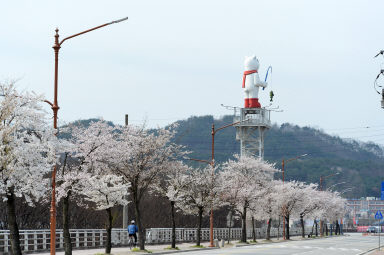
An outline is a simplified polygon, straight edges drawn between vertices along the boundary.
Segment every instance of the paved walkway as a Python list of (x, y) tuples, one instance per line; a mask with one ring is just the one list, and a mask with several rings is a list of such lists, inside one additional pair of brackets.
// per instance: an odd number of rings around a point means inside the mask
[(377, 250), (367, 254), (372, 255), (384, 255), (384, 246), (383, 248), (382, 246), (381, 251), (379, 251)]
[[(216, 249), (214, 248), (209, 248), (209, 242), (202, 242), (201, 245), (205, 247), (202, 249), (193, 247), (196, 243), (179, 243), (176, 245), (180, 250), (169, 250), (170, 244), (152, 245), (148, 244), (144, 247), (149, 251), (156, 254), (166, 254), (179, 252), (194, 251), (204, 250), (211, 249)], [(87, 255), (104, 254), (105, 250), (104, 248), (100, 248), (96, 249), (74, 249), (72, 253), (74, 255)], [(111, 249), (111, 254), (116, 255), (142, 254), (148, 254), (144, 252), (133, 252), (127, 247), (116, 247)], [(286, 242), (282, 238), (278, 239), (273, 237), (271, 241), (257, 239), (257, 243), (262, 244), (271, 243), (275, 243)], [(244, 244), (241, 244), (236, 241), (231, 241), (230, 245), (225, 241), (225, 248), (237, 247), (244, 246)], [(33, 253), (33, 255), (50, 255), (49, 251), (42, 253)], [(291, 237), (291, 240), (304, 240), (300, 237)], [(64, 251), (57, 251), (56, 254), (59, 255), (64, 255)], [(221, 242), (219, 242), (219, 243), (221, 247)]]

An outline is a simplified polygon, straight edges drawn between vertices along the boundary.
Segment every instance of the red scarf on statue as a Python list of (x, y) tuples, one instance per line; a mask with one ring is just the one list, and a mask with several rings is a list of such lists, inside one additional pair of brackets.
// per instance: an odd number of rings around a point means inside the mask
[(244, 71), (243, 77), (242, 88), (245, 88), (245, 82), (246, 76), (250, 74), (257, 73), (257, 70), (251, 70), (247, 71)]

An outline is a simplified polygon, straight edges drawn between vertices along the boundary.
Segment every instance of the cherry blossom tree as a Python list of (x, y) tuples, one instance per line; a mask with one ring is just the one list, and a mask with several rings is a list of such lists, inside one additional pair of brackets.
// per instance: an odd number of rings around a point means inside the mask
[(114, 128), (102, 120), (90, 123), (89, 127), (74, 124), (62, 129), (63, 133), (71, 134), (71, 138), (67, 141), (62, 141), (63, 145), (61, 149), (62, 155), (62, 164), (58, 171), (57, 180), (57, 201), (63, 201), (63, 210), (62, 214), (65, 255), (72, 255), (72, 247), (69, 229), (70, 221), (69, 215), (70, 201), (72, 197), (82, 198), (85, 192), (89, 192), (88, 189), (81, 190), (86, 187), (90, 188), (91, 186), (84, 186), (83, 183), (93, 178), (93, 176), (99, 174), (99, 169), (105, 169), (105, 164), (103, 158), (105, 154), (109, 149), (113, 141), (115, 135)]
[(266, 220), (267, 224), (266, 239), (270, 241), (270, 233), (273, 220), (279, 217), (278, 193), (275, 187), (283, 183), (280, 181), (272, 181), (270, 182), (266, 182), (263, 189), (262, 194), (252, 203), (250, 207), (251, 209), (251, 213), (256, 219), (261, 220)]
[(154, 187), (156, 194), (167, 198), (170, 202), (171, 211), (172, 231), (172, 239), (171, 248), (176, 248), (176, 234), (175, 213), (175, 204), (179, 197), (181, 191), (187, 187), (183, 187), (188, 183), (185, 181), (187, 173), (192, 171), (192, 168), (186, 165), (181, 161), (170, 161), (167, 170), (163, 174), (161, 180), (158, 185)]
[(15, 197), (23, 197), (31, 205), (43, 197), (48, 188), (48, 181), (45, 177), (52, 169), (53, 165), (57, 159), (55, 152), (55, 148), (56, 140), (54, 134), (54, 130), (49, 128), (46, 122), (46, 112), (44, 112), (40, 105), (43, 100), (42, 96), (27, 92), (19, 93), (12, 84), (0, 84), (0, 190), (0, 198), (7, 203), (8, 221), (8, 226), (10, 230), (12, 253), (15, 255), (21, 255), (21, 251), (18, 226), (16, 222), (15, 205)]
[(235, 154), (235, 160), (230, 160), (223, 165), (223, 170), (221, 174), (222, 184), (221, 198), (237, 213), (241, 216), (242, 222), (242, 236), (241, 241), (246, 243), (247, 233), (246, 229), (247, 211), (253, 202), (263, 194), (263, 188), (273, 179), (273, 175), (277, 170), (274, 165), (257, 158), (246, 156), (241, 157)]
[(110, 254), (112, 246), (111, 240), (112, 226), (113, 223), (112, 208), (117, 205), (124, 205), (128, 204), (126, 197), (128, 194), (128, 189), (130, 185), (126, 183), (123, 183), (121, 175), (120, 177), (113, 174), (106, 174), (101, 171), (96, 171), (99, 173), (93, 175), (87, 179), (82, 179), (81, 183), (76, 187), (80, 189), (76, 191), (82, 194), (85, 200), (89, 201), (94, 203), (96, 210), (105, 210), (107, 214), (107, 225), (106, 223), (107, 238), (105, 250), (105, 254)]
[(201, 237), (201, 231), (202, 217), (210, 211), (211, 207), (214, 209), (223, 205), (222, 201), (218, 195), (219, 189), (219, 185), (218, 178), (212, 178), (212, 171), (214, 171), (211, 166), (206, 166), (208, 167), (194, 169), (183, 175), (179, 176), (179, 181), (182, 185), (180, 187), (176, 196), (177, 198), (177, 207), (181, 209), (184, 213), (198, 216), (197, 234), (196, 245), (200, 247)]
[(139, 127), (127, 126), (120, 128), (118, 137), (115, 141), (115, 145), (111, 147), (106, 154), (105, 161), (112, 172), (119, 176), (123, 176), (123, 181), (132, 185), (129, 188), (129, 192), (132, 198), (135, 212), (135, 216), (139, 230), (139, 243), (141, 251), (145, 249), (145, 231), (142, 223), (140, 207), (141, 202), (146, 193), (158, 184), (161, 176), (167, 169), (169, 162), (182, 158), (185, 153), (182, 146), (171, 143), (171, 139), (174, 137), (175, 133), (174, 129), (159, 129), (154, 133)]
[(301, 192), (301, 198), (297, 206), (297, 212), (300, 219), (300, 222), (302, 231), (302, 235), (303, 239), (305, 237), (304, 218), (305, 217), (309, 215), (312, 215), (321, 209), (322, 203), (321, 204), (322, 198), (321, 194), (318, 190), (317, 191), (318, 187), (316, 184), (311, 183), (311, 184), (304, 185), (300, 187), (299, 192)]
[[(331, 222), (336, 222), (336, 232), (340, 231), (340, 227), (338, 223), (338, 220), (342, 218), (347, 212), (346, 200), (340, 196), (341, 195), (337, 192), (325, 191), (318, 191), (319, 203), (320, 204), (319, 209), (316, 213), (315, 216), (316, 217), (323, 220), (323, 219), (327, 220)], [(322, 231), (324, 231), (324, 229), (322, 226)]]
[(296, 215), (300, 208), (301, 203), (304, 198), (302, 195), (302, 189), (307, 185), (302, 182), (292, 181), (290, 182), (286, 182), (280, 185), (276, 186), (277, 191), (278, 195), (279, 193), (278, 200), (280, 211), (280, 215), (285, 218), (286, 223), (285, 226), (285, 237), (288, 241), (290, 239), (289, 228), (289, 221), (291, 215)]

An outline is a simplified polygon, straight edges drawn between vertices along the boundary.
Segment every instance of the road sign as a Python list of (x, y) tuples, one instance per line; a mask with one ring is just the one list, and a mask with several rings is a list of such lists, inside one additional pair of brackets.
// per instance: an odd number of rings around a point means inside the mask
[(383, 220), (383, 216), (380, 210), (378, 210), (375, 215), (375, 219), (381, 220), (382, 218)]

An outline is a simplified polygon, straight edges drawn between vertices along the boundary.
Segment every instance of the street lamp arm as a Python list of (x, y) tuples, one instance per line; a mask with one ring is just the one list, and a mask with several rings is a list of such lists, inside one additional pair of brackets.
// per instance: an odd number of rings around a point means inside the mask
[(297, 156), (297, 157), (285, 160), (285, 163), (295, 160), (299, 159), (299, 158), (307, 156), (309, 154), (302, 154), (304, 155)]
[(43, 100), (43, 102), (48, 103), (52, 108), (53, 104), (52, 102), (51, 104), (51, 102), (47, 100)]
[(67, 40), (78, 36), (92, 31), (109, 25), (117, 23), (124, 21), (128, 19), (128, 17), (125, 18), (117, 20), (107, 23), (104, 24), (90, 29), (84, 31), (70, 36), (65, 38), (64, 39), (60, 41), (59, 46), (61, 46), (63, 42)]
[(212, 163), (212, 161), (204, 160), (196, 159), (192, 158), (188, 158), (188, 160), (190, 160), (200, 162), (206, 163), (211, 165)]
[(331, 174), (327, 176), (322, 176), (319, 178), (324, 179), (325, 179), (332, 176), (340, 174), (338, 173), (333, 173), (335, 174)]
[(229, 127), (236, 125), (249, 120), (250, 119), (247, 119), (240, 121), (229, 124), (216, 129), (215, 130), (213, 133), (214, 134), (216, 134), (218, 131), (226, 128)]

